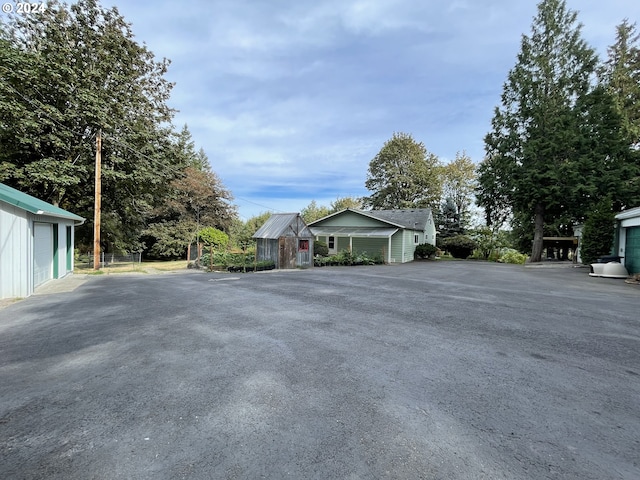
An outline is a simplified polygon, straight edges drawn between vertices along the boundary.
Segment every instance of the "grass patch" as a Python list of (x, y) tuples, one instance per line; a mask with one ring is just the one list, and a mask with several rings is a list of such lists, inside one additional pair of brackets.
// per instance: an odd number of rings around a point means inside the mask
[(140, 265), (144, 268), (152, 268), (156, 270), (167, 271), (171, 271), (178, 270), (187, 269), (188, 262), (185, 260), (177, 260), (173, 261), (145, 261)]
[(80, 274), (97, 275), (108, 274), (131, 273), (151, 273), (159, 271), (172, 271), (186, 269), (188, 261), (184, 260), (176, 261), (147, 261), (140, 263), (125, 262), (119, 263), (113, 263), (103, 267), (98, 270), (94, 270), (89, 264), (77, 264), (73, 272)]

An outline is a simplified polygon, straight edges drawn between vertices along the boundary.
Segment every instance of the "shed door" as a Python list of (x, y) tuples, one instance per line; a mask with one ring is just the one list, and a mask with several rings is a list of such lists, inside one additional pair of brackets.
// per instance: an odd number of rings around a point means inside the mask
[(33, 264), (34, 286), (35, 287), (51, 279), (53, 271), (53, 233), (51, 224), (34, 223), (34, 260)]
[(640, 227), (628, 227), (626, 231), (625, 258), (625, 267), (630, 274), (636, 273), (640, 273)]
[(279, 237), (279, 268), (283, 269), (287, 269), (296, 268), (297, 239), (293, 237)]

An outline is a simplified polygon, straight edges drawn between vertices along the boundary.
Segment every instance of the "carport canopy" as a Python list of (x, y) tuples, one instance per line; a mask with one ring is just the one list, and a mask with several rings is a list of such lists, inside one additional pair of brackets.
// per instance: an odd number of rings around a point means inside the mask
[(316, 227), (309, 227), (312, 233), (316, 236), (354, 237), (359, 238), (365, 237), (374, 238), (389, 238), (399, 230), (398, 228), (382, 228), (360, 227), (321, 226)]

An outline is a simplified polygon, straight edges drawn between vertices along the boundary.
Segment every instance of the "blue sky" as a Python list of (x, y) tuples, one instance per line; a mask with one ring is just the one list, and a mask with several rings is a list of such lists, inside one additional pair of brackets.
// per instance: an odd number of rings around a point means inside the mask
[[(367, 195), (364, 185), (369, 162), (394, 132), (409, 132), (445, 163), (463, 150), (477, 163), (483, 158), (483, 141), (508, 72), (515, 64), (522, 34), (529, 33), (537, 2), (532, 0), (315, 0), (135, 1), (125, 0), (101, 0), (104, 7), (116, 6), (131, 25), (139, 43), (144, 42), (157, 58), (167, 57), (172, 63), (166, 78), (176, 83), (169, 106), (179, 110), (174, 121), (179, 130), (186, 122), (198, 147), (206, 151), (213, 169), (232, 192), (243, 220), (264, 211), (298, 211), (314, 200), (325, 206), (338, 197)], [(603, 56), (615, 37), (615, 27), (625, 18), (640, 21), (640, 2), (633, 0), (568, 0), (569, 7), (578, 11), (585, 39)]]

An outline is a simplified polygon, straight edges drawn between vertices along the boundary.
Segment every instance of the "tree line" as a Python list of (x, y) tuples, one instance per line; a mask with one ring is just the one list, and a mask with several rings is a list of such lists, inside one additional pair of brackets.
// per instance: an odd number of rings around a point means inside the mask
[(88, 248), (92, 241), (94, 199), (95, 139), (99, 131), (102, 137), (102, 248), (108, 251), (145, 251), (160, 256), (180, 256), (201, 224), (228, 230), (236, 217), (231, 193), (212, 170), (203, 149), (196, 150), (187, 126), (177, 130), (172, 123), (175, 112), (167, 103), (173, 86), (165, 77), (170, 62), (166, 59), (158, 60), (147, 47), (136, 42), (130, 26), (116, 8), (103, 8), (97, 0), (80, 0), (70, 6), (51, 0), (44, 11), (33, 15), (8, 14), (0, 23), (0, 181), (89, 219), (84, 225), (76, 229), (76, 244)]
[[(97, 0), (81, 0), (70, 6), (51, 0), (45, 11), (36, 15), (8, 14), (0, 23), (0, 181), (90, 219), (93, 215), (93, 182), (96, 134), (103, 136), (103, 249), (108, 250), (141, 250), (158, 257), (180, 257), (202, 227), (213, 227), (229, 233), (237, 245), (245, 244), (270, 214), (266, 213), (241, 222), (238, 218), (232, 195), (214, 172), (204, 151), (196, 148), (186, 125), (178, 130), (172, 123), (175, 112), (167, 103), (173, 86), (165, 77), (170, 61), (158, 58), (135, 40), (130, 26), (115, 8), (104, 9)], [(529, 34), (523, 36), (516, 64), (508, 74), (485, 141), (485, 158), (477, 165), (463, 152), (446, 165), (409, 133), (395, 132), (370, 162), (365, 183), (369, 195), (361, 198), (343, 197), (324, 207), (313, 201), (300, 213), (309, 222), (345, 208), (382, 209), (431, 207), (442, 239), (468, 230), (474, 202), (483, 209), (486, 225), (495, 232), (508, 222), (522, 252), (532, 253), (532, 262), (541, 259), (543, 236), (569, 236), (576, 223), (585, 223), (585, 236), (596, 218), (612, 217), (614, 212), (640, 204), (640, 40), (635, 25), (625, 19), (617, 28), (615, 39), (602, 62), (583, 38), (577, 12), (568, 9), (565, 0), (541, 0)], [(77, 229), (77, 244), (90, 246), (93, 226), (90, 220)], [(594, 251), (609, 249), (608, 240), (600, 236)]]
[[(395, 133), (370, 163), (365, 186), (372, 194), (359, 200), (363, 208), (433, 208), (441, 238), (465, 232), (473, 199), (484, 211), (487, 230), (495, 237), (501, 227), (509, 222), (516, 247), (522, 252), (530, 253), (532, 262), (541, 261), (544, 236), (571, 236), (575, 225), (584, 224), (584, 257), (587, 262), (610, 251), (613, 243), (614, 212), (640, 205), (640, 38), (635, 25), (625, 19), (617, 26), (615, 41), (608, 49), (606, 59), (602, 62), (584, 39), (577, 12), (568, 9), (565, 0), (543, 0), (539, 5), (529, 35), (523, 35), (516, 65), (509, 71), (501, 97), (501, 104), (495, 109), (491, 130), (485, 137), (485, 157), (476, 168), (464, 154), (448, 165), (442, 165), (437, 156), (427, 151), (424, 145), (405, 133)], [(309, 213), (320, 211), (314, 204)]]
[[(500, 105), (495, 109), (491, 130), (485, 137), (486, 156), (479, 168), (478, 204), (485, 209), (487, 225), (501, 224), (509, 218), (521, 251), (531, 252), (531, 261), (540, 261), (542, 254), (544, 236), (569, 236), (575, 224), (589, 224), (590, 217), (598, 216), (601, 222), (605, 211), (608, 217), (604, 229), (612, 234), (584, 239), (598, 244), (591, 256), (609, 252), (612, 245), (614, 212), (640, 205), (640, 44), (635, 24), (625, 20), (617, 27), (615, 43), (609, 47), (606, 60), (601, 61), (584, 39), (577, 12), (568, 9), (565, 0), (545, 0), (540, 3), (529, 35), (523, 35), (516, 65), (509, 72), (503, 88)], [(592, 231), (585, 229), (584, 236), (589, 237)]]

